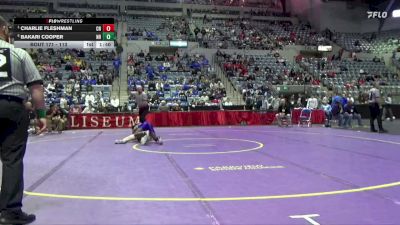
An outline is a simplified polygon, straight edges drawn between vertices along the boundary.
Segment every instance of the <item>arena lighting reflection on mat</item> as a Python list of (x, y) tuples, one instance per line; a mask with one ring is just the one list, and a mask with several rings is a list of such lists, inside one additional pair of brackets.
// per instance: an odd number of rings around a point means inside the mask
[(257, 147), (235, 150), (226, 151), (206, 152), (178, 152), (170, 150), (150, 150), (142, 149), (140, 148), (140, 144), (135, 144), (132, 148), (137, 151), (148, 153), (167, 154), (191, 155), (203, 155), (222, 154), (241, 153), (246, 152), (255, 151), (260, 149), (264, 147), (264, 144), (259, 142), (250, 140), (242, 139), (217, 138), (181, 138), (177, 139), (167, 139), (163, 140), (164, 142), (175, 141), (183, 141), (187, 140), (191, 141), (196, 140), (222, 140), (227, 141), (246, 142), (253, 143), (258, 145)]
[[(335, 195), (340, 195), (345, 194), (362, 192), (375, 190), (400, 186), (400, 181), (396, 182), (364, 187), (350, 189), (331, 191), (323, 192), (303, 193), (297, 194), (275, 195), (256, 196), (240, 197), (217, 197), (203, 198), (183, 197), (179, 198), (157, 197), (123, 197), (101, 196), (90, 196), (76, 195), (56, 194), (33, 192), (24, 191), (24, 194), (28, 196), (32, 196), (50, 198), (70, 199), (87, 200), (117, 201), (136, 201), (159, 202), (197, 202), (236, 201), (266, 200), (277, 199), (307, 198), (312, 197)], [(348, 138), (380, 142), (391, 144), (400, 145), (400, 143), (391, 141), (386, 141), (377, 139), (343, 135), (342, 138)]]

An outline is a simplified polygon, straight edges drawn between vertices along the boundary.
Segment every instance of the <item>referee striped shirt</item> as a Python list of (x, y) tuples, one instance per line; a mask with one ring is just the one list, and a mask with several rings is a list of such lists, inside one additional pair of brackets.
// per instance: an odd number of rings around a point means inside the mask
[(378, 89), (374, 87), (370, 89), (369, 94), (369, 103), (379, 103), (380, 93), (379, 89)]
[(26, 100), (28, 97), (26, 86), (37, 82), (42, 83), (42, 79), (32, 59), (28, 53), (24, 49), (16, 48), (11, 44), (0, 39), (0, 48), (10, 48), (11, 66), (12, 80), (6, 81), (0, 80), (0, 95), (7, 95), (22, 98), (20, 99)]

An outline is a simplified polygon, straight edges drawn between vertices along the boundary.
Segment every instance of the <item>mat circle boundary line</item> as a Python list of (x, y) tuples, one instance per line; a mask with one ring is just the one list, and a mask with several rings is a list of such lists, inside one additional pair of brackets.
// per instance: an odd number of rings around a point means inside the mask
[(226, 154), (239, 153), (255, 151), (263, 148), (264, 144), (260, 142), (256, 141), (243, 139), (223, 138), (180, 138), (178, 139), (165, 139), (164, 142), (167, 141), (171, 141), (192, 140), (220, 140), (237, 141), (254, 143), (258, 145), (257, 147), (245, 149), (237, 150), (226, 151), (220, 152), (222, 151), (210, 152), (176, 152), (168, 150), (169, 151), (148, 150), (139, 148), (140, 144), (137, 144), (133, 145), (132, 149), (136, 151), (148, 153), (163, 154), (187, 155), (205, 155)]

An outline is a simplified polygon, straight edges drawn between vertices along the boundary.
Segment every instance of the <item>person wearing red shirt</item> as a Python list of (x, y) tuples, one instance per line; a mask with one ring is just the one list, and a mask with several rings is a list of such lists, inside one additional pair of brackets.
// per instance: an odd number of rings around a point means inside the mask
[(292, 42), (295, 42), (296, 40), (296, 36), (295, 32), (292, 31), (290, 34), (290, 38)]
[(72, 71), (75, 72), (80, 72), (80, 67), (76, 65), (75, 65), (73, 66), (72, 67)]
[(312, 81), (312, 85), (320, 85), (320, 81), (317, 79), (313, 79)]

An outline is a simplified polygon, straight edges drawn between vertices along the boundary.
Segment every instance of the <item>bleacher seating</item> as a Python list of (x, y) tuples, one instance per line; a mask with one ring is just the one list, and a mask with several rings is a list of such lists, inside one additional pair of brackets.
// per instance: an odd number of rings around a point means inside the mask
[(128, 32), (126, 35), (129, 40), (166, 40), (168, 35), (170, 39), (182, 39), (186, 40), (189, 29), (187, 24), (184, 18), (180, 17), (139, 17), (135, 18), (130, 18), (127, 23), (128, 25)]
[(348, 51), (361, 52), (378, 53), (376, 54), (385, 53), (390, 53), (394, 50), (400, 47), (400, 42), (399, 38), (400, 34), (400, 30), (394, 30), (390, 31), (384, 31), (378, 34), (374, 33), (367, 33), (363, 34), (355, 33), (339, 33), (335, 34), (334, 39), (336, 42), (338, 44)]
[(339, 60), (329, 61), (317, 59), (303, 59), (299, 64), (307, 71), (315, 77), (319, 77), (323, 85), (333, 90), (338, 93), (347, 95), (348, 94), (355, 96), (359, 96), (366, 93), (371, 88), (371, 84), (368, 82), (375, 78), (374, 77), (379, 76), (382, 84), (382, 93), (390, 93), (394, 95), (398, 95), (400, 81), (394, 73), (391, 73), (384, 63), (379, 61), (376, 57), (376, 61), (370, 60)]
[[(168, 59), (159, 61), (153, 60), (147, 60), (143, 57), (138, 57), (131, 55), (128, 60), (129, 69), (128, 70), (128, 88), (130, 92), (135, 92), (138, 85), (143, 86), (151, 98), (150, 103), (152, 109), (157, 110), (161, 104), (165, 104), (171, 110), (177, 110), (186, 109), (190, 106), (204, 106), (219, 105), (222, 98), (226, 96), (226, 92), (221, 82), (217, 79), (215, 74), (209, 72), (210, 66), (207, 59), (200, 55), (167, 56)], [(166, 61), (170, 64), (169, 69), (163, 66)], [(131, 107), (135, 106), (133, 99), (130, 102)]]
[(112, 81), (117, 74), (114, 70), (113, 61), (116, 53), (112, 51), (86, 51), (86, 52), (68, 49), (64, 50), (51, 50), (49, 49), (45, 51), (41, 50), (30, 50), (29, 52), (34, 60), (40, 72), (44, 79), (44, 86), (47, 87), (52, 81), (57, 80), (61, 85), (59, 90), (47, 90), (46, 102), (48, 105), (59, 102), (60, 97), (63, 96), (67, 98), (69, 105), (76, 104), (85, 104), (83, 96), (89, 93), (100, 93), (102, 98), (109, 99), (112, 91)]

